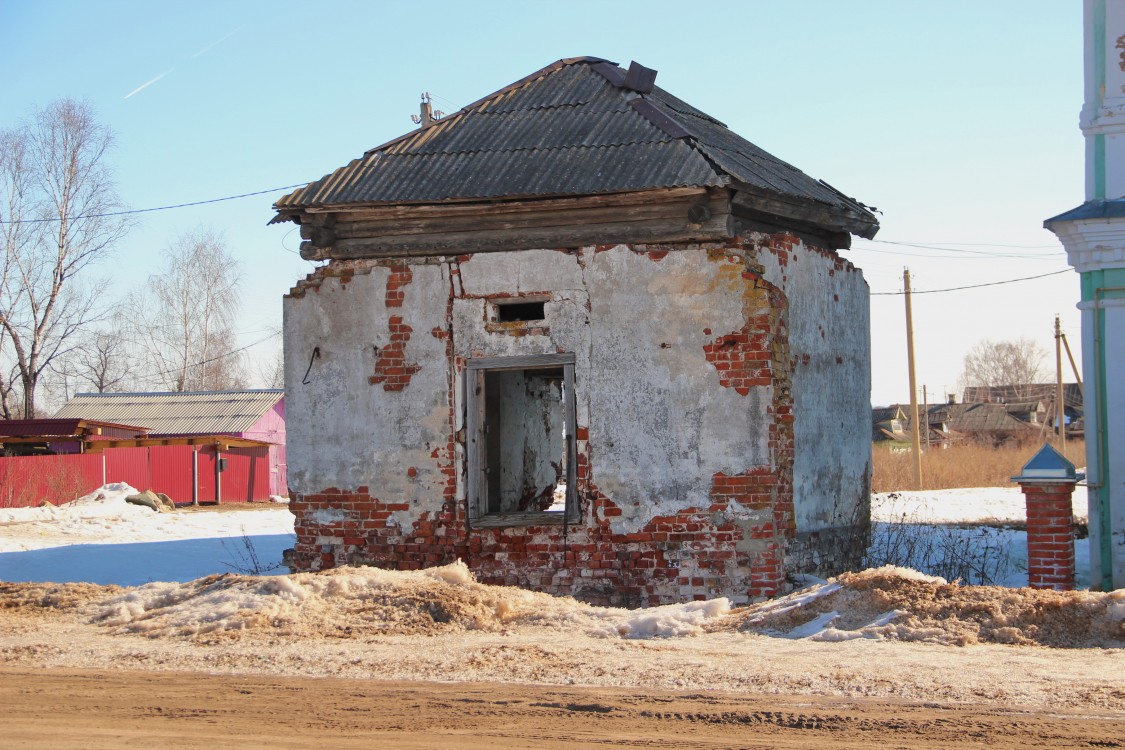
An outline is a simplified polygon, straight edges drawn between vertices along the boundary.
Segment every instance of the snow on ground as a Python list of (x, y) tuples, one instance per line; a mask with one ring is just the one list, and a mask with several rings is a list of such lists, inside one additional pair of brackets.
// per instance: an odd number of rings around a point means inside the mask
[[(872, 520), (882, 522), (905, 520), (921, 523), (1023, 523), (1026, 518), (1024, 495), (1019, 487), (1015, 486), (876, 493), (872, 497)], [(1075, 519), (1084, 522), (1089, 514), (1085, 487), (1078, 487), (1071, 498)]]
[(26, 581), (87, 582), (105, 584), (136, 585), (153, 581), (188, 581), (211, 574), (229, 571), (286, 572), (280, 565), (282, 551), (293, 546), (293, 518), (286, 507), (269, 506), (243, 510), (182, 509), (171, 513), (159, 513), (147, 507), (128, 503), (124, 499), (138, 491), (126, 484), (111, 484), (79, 499), (58, 506), (0, 509), (0, 581)]
[[(165, 515), (123, 500), (137, 491), (127, 485), (110, 485), (75, 501), (56, 507), (0, 509), (0, 580), (111, 583), (134, 586), (152, 581), (184, 582), (212, 574), (227, 572), (283, 573), (281, 553), (293, 545), (293, 518), (286, 507), (275, 505), (242, 510), (185, 509)], [(1027, 585), (1027, 553), (1023, 495), (1017, 487), (883, 493), (872, 495), (874, 542), (868, 562), (873, 568), (892, 562), (975, 584), (983, 582), (1018, 587)], [(1089, 586), (1089, 541), (1084, 538), (1075, 541), (1078, 586)], [(987, 577), (982, 578), (973, 565), (956, 565), (967, 550), (983, 551)], [(1075, 515), (1082, 521), (1086, 517), (1085, 494), (1080, 488), (1075, 494)]]
[[(806, 576), (799, 591), (774, 600), (736, 609), (725, 599), (632, 610), (591, 606), (568, 598), (479, 583), (462, 563), (410, 573), (356, 567), (288, 575), (237, 575), (231, 569), (265, 569), (293, 542), (291, 515), (285, 507), (184, 510), (163, 514), (122, 501), (132, 487), (111, 487), (60, 508), (0, 510), (0, 665), (69, 668), (122, 668), (419, 680), (463, 680), (892, 697), (906, 700), (969, 701), (1046, 708), (1125, 711), (1125, 592), (1060, 592), (949, 584), (944, 579), (898, 568), (876, 568), (821, 581)], [(897, 493), (873, 498), (877, 531), (916, 541), (928, 530), (999, 534), (1007, 554), (1020, 540), (1020, 497), (1002, 489), (939, 493)], [(94, 583), (21, 583), (17, 581), (89, 581)], [(976, 527), (983, 518), (999, 526)]]
[[(869, 565), (878, 566), (890, 562), (944, 575), (951, 579), (960, 578), (969, 583), (989, 583), (1011, 587), (1027, 586), (1027, 539), (1024, 527), (1026, 516), (1024, 496), (1018, 486), (879, 493), (872, 494), (873, 545), (869, 553)], [(1079, 588), (1089, 588), (1089, 540), (1084, 536), (1075, 540), (1076, 583)], [(1085, 488), (1077, 488), (1071, 500), (1075, 518), (1082, 526), (1086, 523), (1088, 511)], [(977, 559), (959, 565), (970, 549)]]

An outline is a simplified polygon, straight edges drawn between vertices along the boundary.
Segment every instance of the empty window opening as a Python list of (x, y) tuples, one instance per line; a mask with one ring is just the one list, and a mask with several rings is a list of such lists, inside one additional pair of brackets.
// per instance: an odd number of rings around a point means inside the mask
[(541, 321), (545, 319), (545, 301), (525, 301), (521, 302), (496, 303), (496, 320), (500, 322), (512, 322)]
[(475, 515), (477, 525), (511, 525), (539, 523), (562, 523), (564, 515), (573, 520), (576, 512), (573, 489), (575, 473), (573, 355), (545, 355), (534, 357), (491, 358), (468, 361), (467, 375), (469, 487), (470, 513)]

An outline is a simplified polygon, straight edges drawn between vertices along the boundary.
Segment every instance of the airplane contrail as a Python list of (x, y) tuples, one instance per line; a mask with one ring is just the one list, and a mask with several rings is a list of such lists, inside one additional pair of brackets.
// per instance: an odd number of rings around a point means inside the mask
[(127, 99), (155, 83), (173, 71), (174, 67), (162, 73), (136, 88), (125, 96), (124, 99)]
[(192, 59), (197, 58), (209, 51), (216, 46), (222, 43), (241, 30), (245, 26), (240, 26), (219, 39), (206, 46), (192, 56)]

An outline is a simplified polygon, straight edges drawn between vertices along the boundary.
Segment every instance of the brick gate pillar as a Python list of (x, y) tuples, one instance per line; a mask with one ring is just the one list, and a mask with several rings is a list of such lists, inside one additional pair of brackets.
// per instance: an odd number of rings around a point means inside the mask
[(1024, 467), (1021, 474), (1011, 479), (1019, 484), (1025, 496), (1027, 524), (1028, 570), (1029, 586), (1034, 588), (1061, 590), (1073, 590), (1075, 586), (1074, 522), (1071, 499), (1076, 483), (1084, 477), (1075, 471), (1074, 465), (1047, 443)]

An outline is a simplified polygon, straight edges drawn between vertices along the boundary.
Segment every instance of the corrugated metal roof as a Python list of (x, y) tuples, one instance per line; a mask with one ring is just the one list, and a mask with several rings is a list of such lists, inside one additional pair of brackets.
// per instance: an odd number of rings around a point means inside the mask
[[(840, 211), (864, 224), (878, 226), (874, 216), (858, 203), (750, 143), (716, 120), (656, 86), (647, 95), (614, 85), (606, 73), (624, 72), (599, 58), (573, 58), (559, 61), (447, 117), (367, 152), (364, 156), (279, 200), (274, 207), (283, 212), (312, 207), (443, 202), (447, 201), (600, 194), (677, 187), (710, 187), (741, 184)], [(642, 108), (630, 103), (639, 97), (647, 103)]]
[(279, 389), (231, 391), (136, 393), (97, 393), (75, 394), (54, 417), (99, 420), (146, 427), (154, 434), (237, 434), (247, 431), (284, 396), (284, 391)]

